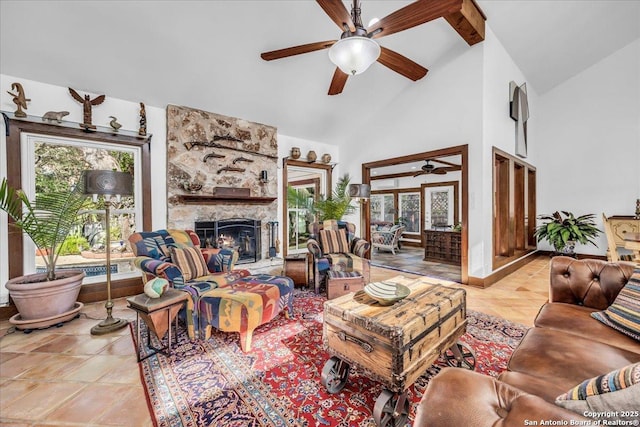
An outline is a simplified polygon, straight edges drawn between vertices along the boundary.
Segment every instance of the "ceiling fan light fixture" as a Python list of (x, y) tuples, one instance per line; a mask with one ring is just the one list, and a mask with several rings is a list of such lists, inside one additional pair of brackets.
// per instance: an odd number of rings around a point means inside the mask
[(344, 73), (350, 75), (356, 75), (365, 71), (379, 58), (381, 50), (377, 42), (367, 37), (361, 36), (352, 36), (339, 39), (329, 50), (329, 58)]

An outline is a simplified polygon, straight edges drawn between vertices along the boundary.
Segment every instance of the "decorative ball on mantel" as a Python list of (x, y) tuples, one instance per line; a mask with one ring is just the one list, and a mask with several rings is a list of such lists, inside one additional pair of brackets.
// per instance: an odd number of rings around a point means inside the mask
[(159, 298), (166, 290), (169, 286), (167, 279), (157, 277), (148, 281), (144, 286), (144, 292), (148, 297), (153, 298)]
[(292, 159), (296, 159), (300, 158), (301, 154), (300, 148), (298, 147), (292, 147), (291, 152), (291, 157)]
[(331, 158), (332, 158), (330, 154), (326, 153), (324, 154), (323, 154), (321, 158), (322, 162), (327, 164), (331, 162)]

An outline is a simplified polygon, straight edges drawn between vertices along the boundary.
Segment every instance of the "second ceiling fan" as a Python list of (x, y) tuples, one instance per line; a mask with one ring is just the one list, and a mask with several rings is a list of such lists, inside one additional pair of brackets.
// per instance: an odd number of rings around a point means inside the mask
[[(425, 174), (443, 175), (449, 172), (460, 170), (461, 166), (453, 163), (438, 159), (426, 159), (425, 164), (421, 166), (421, 171), (414, 174), (413, 177), (416, 177)], [(431, 161), (435, 162), (440, 163), (447, 166), (442, 166), (438, 167), (432, 164)]]
[[(466, 21), (462, 7), (464, 2), (469, 2), (474, 0), (418, 0), (396, 11), (365, 28), (362, 23), (359, 0), (354, 0), (350, 14), (341, 0), (316, 0), (323, 10), (338, 26), (343, 31), (340, 40), (331, 40), (306, 44), (262, 53), (261, 58), (268, 61), (330, 48), (330, 57), (333, 63), (340, 64), (335, 71), (327, 94), (334, 95), (341, 93), (349, 76), (361, 73), (372, 63), (377, 61), (394, 71), (414, 81), (418, 80), (425, 76), (428, 70), (415, 62), (394, 51), (379, 45), (374, 39), (409, 29), (440, 17), (444, 17), (453, 25), (451, 19), (456, 21), (455, 29), (462, 35), (462, 31), (468, 31), (468, 28), (462, 28)], [(353, 55), (351, 49), (359, 49), (364, 55)], [(481, 32), (484, 39), (484, 25)]]

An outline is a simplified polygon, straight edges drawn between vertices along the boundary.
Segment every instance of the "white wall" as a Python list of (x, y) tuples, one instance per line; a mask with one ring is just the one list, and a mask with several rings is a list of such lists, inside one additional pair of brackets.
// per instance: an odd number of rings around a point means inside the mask
[[(536, 167), (536, 154), (539, 150), (537, 131), (539, 121), (538, 114), (538, 97), (533, 86), (527, 81), (526, 77), (513, 61), (489, 26), (486, 26), (486, 36), (484, 41), (482, 111), (482, 162), (470, 172), (470, 186), (474, 196), (470, 196), (470, 205), (475, 204), (474, 210), (480, 213), (480, 222), (475, 233), (470, 233), (469, 251), (471, 260), (470, 264), (469, 275), (477, 277), (486, 277), (492, 270), (493, 252), (493, 170), (492, 151), (494, 147), (515, 156), (516, 122), (511, 119), (509, 112), (509, 82), (514, 81), (519, 85), (527, 82), (528, 105), (530, 112), (530, 118), (527, 123), (528, 129), (528, 152), (525, 161)], [(472, 189), (474, 182), (480, 183), (481, 192)]]
[[(579, 215), (591, 213), (596, 214), (598, 225), (602, 226), (601, 215), (633, 215), (635, 210), (635, 200), (640, 197), (640, 38), (540, 97), (538, 111), (539, 123), (536, 142), (539, 146), (539, 151), (546, 154), (538, 169), (538, 213), (551, 213), (557, 210), (567, 210)], [(597, 240), (597, 248), (591, 245), (577, 247), (577, 252), (604, 255), (606, 251), (606, 239), (603, 233)], [(551, 249), (550, 245), (540, 243), (540, 249)]]
[[(388, 104), (380, 106), (379, 113), (354, 130), (353, 134), (347, 135), (341, 146), (341, 157), (354, 182), (361, 182), (361, 164), (368, 162), (455, 146), (469, 144), (470, 165), (472, 173), (478, 172), (474, 168), (481, 162), (482, 115), (482, 43), (469, 47), (462, 40), (459, 50), (439, 63), (431, 64), (427, 75), (419, 81), (408, 85), (406, 89)], [(470, 233), (477, 234), (481, 231), (477, 226), (480, 212), (470, 208)], [(359, 212), (350, 221), (359, 224)], [(477, 187), (472, 182), (469, 189), (473, 193)]]
[[(515, 153), (515, 122), (509, 117), (509, 82), (513, 80), (521, 84), (527, 80), (487, 25), (485, 42), (467, 48), (461, 55), (447, 59), (442, 64), (433, 64), (430, 71), (424, 80), (411, 87), (389, 105), (382, 108), (380, 114), (355, 132), (358, 143), (346, 144), (342, 151), (342, 159), (349, 159), (350, 173), (359, 177), (361, 163), (458, 145), (469, 144), (468, 164), (469, 168), (469, 276), (486, 277), (492, 270), (492, 147), (496, 146), (509, 153)], [(537, 96), (533, 87), (528, 85), (530, 108), (535, 115), (537, 103)], [(529, 135), (532, 141), (536, 140), (536, 117), (529, 121)], [(538, 149), (534, 146), (530, 148), (527, 162), (534, 163), (535, 153)]]

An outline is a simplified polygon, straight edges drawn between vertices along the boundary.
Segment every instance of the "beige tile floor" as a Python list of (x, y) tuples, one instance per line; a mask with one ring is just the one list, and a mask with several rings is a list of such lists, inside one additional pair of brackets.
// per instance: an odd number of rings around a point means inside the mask
[[(152, 425), (142, 385), (129, 327), (105, 336), (92, 336), (88, 331), (106, 315), (103, 303), (85, 305), (80, 317), (59, 328), (51, 328), (26, 334), (19, 331), (14, 332), (7, 321), (0, 322), (0, 418), (1, 426), (123, 426), (132, 427)], [(539, 307), (547, 300), (549, 257), (541, 256), (487, 289), (466, 287), (468, 308), (504, 318), (531, 326)], [(115, 301), (114, 316), (134, 320), (136, 314), (127, 308), (125, 299)], [(373, 268), (371, 280), (375, 281), (397, 276), (397, 271)]]

